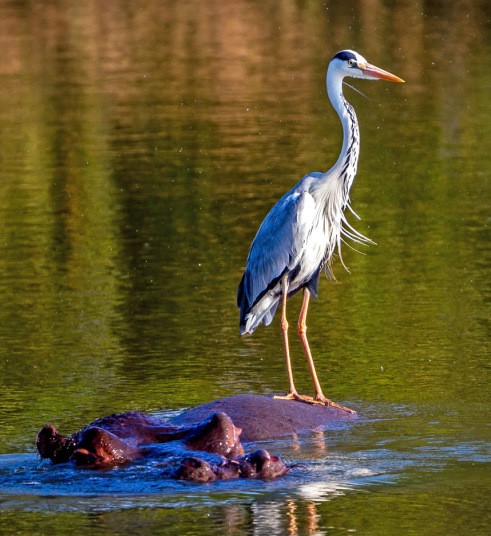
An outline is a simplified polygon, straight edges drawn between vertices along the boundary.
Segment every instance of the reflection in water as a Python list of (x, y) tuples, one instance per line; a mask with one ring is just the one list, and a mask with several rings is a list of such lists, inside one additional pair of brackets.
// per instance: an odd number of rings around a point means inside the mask
[[(307, 172), (325, 170), (339, 150), (340, 132), (325, 97), (324, 78), (328, 60), (338, 49), (352, 47), (408, 80), (396, 93), (378, 84), (363, 85), (368, 100), (346, 91), (360, 118), (362, 150), (352, 205), (363, 218), (358, 227), (378, 244), (359, 255), (346, 249), (349, 276), (335, 266), (338, 283), (327, 283), (312, 311), (312, 346), (323, 385), (332, 397), (375, 417), (369, 425), (314, 436), (307, 451), (300, 435), (286, 452), (307, 467), (298, 480), (227, 490), (225, 511), (204, 492), (196, 492), (182, 508), (170, 496), (150, 505), (145, 490), (131, 501), (116, 495), (107, 513), (106, 500), (73, 500), (88, 507), (69, 517), (74, 530), (155, 527), (173, 527), (176, 507), (182, 516), (181, 534), (223, 529), (227, 518), (240, 534), (254, 529), (259, 518), (279, 524), (284, 533), (329, 533), (329, 527), (387, 533), (400, 531), (454, 534), (483, 529), (485, 415), (489, 400), (487, 290), (489, 286), (486, 238), (490, 135), (489, 2), (384, 2), (376, 0), (345, 3), (270, 1), (199, 2), (149, 0), (144, 3), (90, 0), (86, 2), (0, 2), (0, 288), (3, 298), (0, 314), (0, 454), (31, 452), (34, 433), (49, 419), (72, 430), (101, 415), (131, 409), (181, 408), (239, 392), (273, 393), (285, 388), (279, 336), (259, 330), (253, 339), (239, 339), (235, 291), (253, 233), (276, 199)], [(40, 526), (35, 478), (15, 505), (5, 502), (0, 516), (13, 531)], [(63, 497), (49, 502), (54, 530), (68, 523)], [(292, 355), (300, 389), (307, 390), (310, 381), (298, 347)], [(341, 463), (348, 458), (354, 468), (370, 471), (362, 484)], [(339, 472), (322, 479), (323, 463), (334, 460)], [(22, 462), (10, 467), (3, 477), (20, 478)], [(357, 492), (378, 476), (376, 493)], [(392, 409), (414, 405), (414, 419)]]
[(252, 520), (251, 521), (252, 534), (256, 535), (273, 534), (286, 534), (290, 536), (309, 535), (319, 535), (326, 534), (325, 530), (319, 531), (318, 520), (319, 516), (316, 511), (316, 507), (314, 502), (299, 500), (287, 499), (283, 502), (267, 502), (253, 505), (251, 509)]

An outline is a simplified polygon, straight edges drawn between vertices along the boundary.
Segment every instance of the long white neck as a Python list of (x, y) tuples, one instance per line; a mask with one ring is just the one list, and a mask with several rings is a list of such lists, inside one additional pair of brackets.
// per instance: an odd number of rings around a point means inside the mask
[(334, 176), (343, 183), (343, 190), (346, 197), (345, 201), (349, 201), (349, 191), (353, 182), (357, 169), (360, 145), (360, 138), (358, 122), (354, 108), (345, 100), (342, 89), (343, 76), (330, 65), (326, 77), (327, 92), (334, 109), (338, 113), (343, 129), (343, 142), (341, 152), (336, 163), (325, 175)]
[(341, 152), (337, 161), (331, 169), (319, 176), (312, 186), (311, 192), (317, 202), (317, 208), (325, 223), (325, 229), (328, 236), (326, 253), (325, 257), (328, 269), (333, 252), (337, 246), (341, 260), (341, 234), (357, 242), (372, 242), (349, 225), (344, 215), (344, 211), (349, 205), (349, 192), (356, 174), (359, 154), (360, 140), (358, 122), (354, 109), (344, 98), (342, 90), (343, 76), (330, 64), (327, 74), (327, 89), (329, 98), (341, 121), (343, 129), (343, 142)]

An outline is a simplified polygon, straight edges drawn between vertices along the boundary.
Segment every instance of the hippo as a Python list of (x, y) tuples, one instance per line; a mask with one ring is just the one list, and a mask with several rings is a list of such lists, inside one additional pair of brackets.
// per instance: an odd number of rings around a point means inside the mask
[[(272, 479), (286, 474), (291, 467), (287, 465), (279, 458), (262, 449), (245, 455), (241, 440), (254, 441), (278, 437), (308, 429), (319, 429), (333, 421), (353, 419), (357, 416), (332, 407), (307, 405), (292, 401), (263, 396), (239, 395), (213, 401), (188, 410), (168, 421), (139, 412), (129, 412), (110, 415), (94, 421), (84, 428), (68, 437), (61, 435), (54, 425), (46, 424), (38, 434), (36, 444), (40, 457), (50, 459), (54, 464), (72, 462), (79, 466), (102, 468), (124, 464), (145, 456), (171, 456), (179, 451), (178, 467), (170, 473), (173, 478), (198, 482), (207, 482), (237, 478), (255, 478)], [(165, 452), (154, 447), (166, 442), (173, 447)], [(188, 451), (200, 452), (202, 455), (190, 455)], [(213, 458), (205, 457), (204, 453), (213, 454)]]
[(235, 426), (229, 416), (222, 412), (215, 412), (201, 422), (190, 426), (179, 426), (168, 423), (138, 412), (128, 412), (120, 414), (115, 414), (96, 420), (81, 430), (68, 437), (62, 436), (52, 424), (44, 425), (37, 437), (37, 449), (42, 458), (48, 458), (54, 463), (64, 463), (71, 460), (77, 465), (83, 465), (93, 467), (103, 467), (122, 464), (144, 456), (150, 452), (145, 446), (158, 443), (179, 442), (188, 449), (216, 454), (225, 458), (232, 458), (245, 454), (239, 439), (241, 430)]
[(230, 460), (224, 460), (219, 465), (215, 465), (207, 461), (193, 456), (189, 456), (183, 459), (177, 469), (172, 476), (177, 479), (184, 480), (191, 480), (197, 482), (209, 482), (217, 480), (227, 480), (237, 478), (260, 478), (266, 480), (271, 480), (287, 473), (294, 466), (284, 464), (279, 457), (270, 455), (265, 449), (260, 449), (247, 455)]
[(358, 415), (332, 406), (312, 405), (292, 400), (279, 399), (272, 396), (241, 394), (215, 400), (189, 409), (171, 419), (171, 423), (181, 425), (187, 425), (198, 422), (213, 412), (225, 412), (241, 430), (241, 440), (247, 442), (274, 439), (306, 431), (326, 429), (330, 424), (358, 420)]

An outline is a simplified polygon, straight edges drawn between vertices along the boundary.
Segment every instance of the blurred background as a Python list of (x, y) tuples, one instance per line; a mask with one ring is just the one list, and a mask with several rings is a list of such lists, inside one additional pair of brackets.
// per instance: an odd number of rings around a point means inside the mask
[[(489, 460), (487, 417), (489, 403), (489, 229), (491, 113), (491, 5), (485, 0), (428, 1), (152, 0), (133, 2), (110, 0), (20, 2), (0, 0), (0, 456), (34, 452), (34, 436), (47, 420), (71, 432), (103, 414), (127, 410), (168, 411), (239, 393), (271, 394), (287, 390), (278, 320), (247, 338), (240, 338), (235, 294), (255, 231), (275, 201), (309, 171), (325, 171), (336, 161), (341, 145), (341, 126), (326, 97), (325, 74), (329, 59), (341, 48), (355, 48), (369, 61), (406, 79), (405, 85), (353, 81), (366, 98), (345, 87), (346, 98), (355, 106), (361, 129), (361, 155), (351, 203), (362, 219), (349, 221), (378, 244), (356, 252), (345, 247), (342, 255), (351, 273), (335, 263), (336, 283), (321, 279), (319, 297), (310, 308), (309, 337), (325, 394), (368, 415), (395, 422), (354, 439), (365, 449), (391, 437), (398, 446), (386, 452), (388, 459), (415, 446), (449, 453), (450, 462), (438, 471), (439, 485), (421, 467), (413, 468), (412, 484), (426, 482), (420, 506), (436, 493), (441, 499), (432, 533), (453, 533), (462, 518), (477, 534), (490, 518), (482, 498), (484, 472), (465, 469)], [(352, 503), (324, 503), (312, 532), (304, 523), (299, 534), (326, 532), (334, 515), (336, 530), (371, 528), (360, 512), (361, 495), (354, 494)], [(392, 519), (382, 505), (387, 490), (382, 486), (362, 512), (381, 512), (374, 534), (394, 533), (401, 518), (408, 519), (407, 533), (425, 533), (427, 510), (411, 518), (407, 499)], [(212, 508), (212, 521), (191, 501), (189, 534), (203, 526), (222, 528), (223, 515)], [(302, 392), (312, 389), (300, 346), (292, 337), (294, 368)], [(0, 508), (0, 516), (19, 531), (18, 516), (10, 507)], [(294, 323), (299, 307), (299, 298), (290, 302), (290, 321)], [(67, 520), (57, 515), (42, 519), (56, 528)], [(40, 521), (36, 516), (21, 519), (28, 531)], [(414, 490), (400, 485), (396, 493), (414, 498)], [(282, 501), (282, 529), (288, 525), (288, 509)], [(463, 451), (478, 453), (461, 467)], [(447, 510), (461, 504), (455, 519)], [(250, 534), (247, 522), (238, 532)], [(119, 508), (121, 526), (128, 522)], [(76, 523), (88, 521), (82, 511)]]

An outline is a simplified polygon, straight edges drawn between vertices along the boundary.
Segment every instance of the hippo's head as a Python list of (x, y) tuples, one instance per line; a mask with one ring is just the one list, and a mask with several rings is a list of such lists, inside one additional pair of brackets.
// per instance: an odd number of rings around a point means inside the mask
[(216, 412), (201, 423), (192, 428), (184, 439), (185, 445), (191, 449), (214, 453), (230, 458), (240, 455), (244, 453), (239, 437), (242, 431), (240, 428), (236, 427), (229, 416), (222, 412)]
[(251, 478), (273, 479), (283, 475), (290, 469), (279, 457), (270, 455), (268, 451), (261, 449), (236, 460), (239, 462), (241, 471), (241, 476)]
[(189, 480), (197, 482), (210, 482), (216, 480), (217, 478), (214, 468), (207, 462), (196, 457), (189, 456), (183, 459), (180, 465), (173, 475), (175, 479), (184, 480)]
[(113, 465), (120, 464), (136, 458), (140, 455), (139, 451), (133, 448), (113, 434), (101, 428), (95, 427), (90, 427), (85, 429), (80, 436), (74, 451), (72, 458), (75, 464), (94, 468), (98, 468)]
[(36, 440), (36, 447), (41, 457), (51, 459), (53, 463), (64, 463), (68, 461), (72, 455), (75, 449), (75, 439), (62, 436), (54, 426), (46, 423), (40, 431)]

